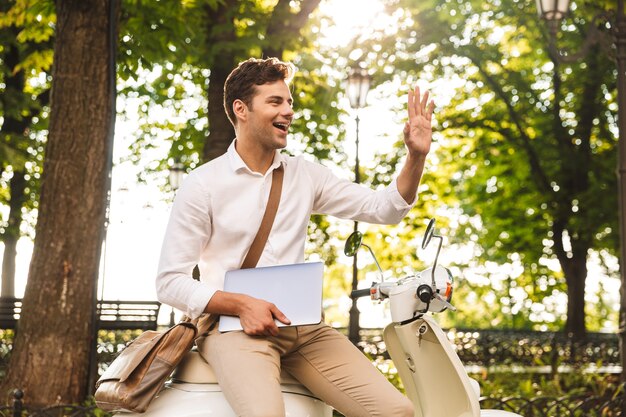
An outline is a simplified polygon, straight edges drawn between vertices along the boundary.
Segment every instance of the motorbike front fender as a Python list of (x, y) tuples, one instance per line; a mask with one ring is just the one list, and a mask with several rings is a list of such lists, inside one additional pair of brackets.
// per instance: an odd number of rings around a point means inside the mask
[(461, 362), (445, 334), (432, 318), (425, 316), (412, 322), (404, 324), (389, 324), (384, 331), (384, 339), (389, 353), (397, 369), (408, 396), (414, 404), (416, 417), (480, 417), (478, 397)]

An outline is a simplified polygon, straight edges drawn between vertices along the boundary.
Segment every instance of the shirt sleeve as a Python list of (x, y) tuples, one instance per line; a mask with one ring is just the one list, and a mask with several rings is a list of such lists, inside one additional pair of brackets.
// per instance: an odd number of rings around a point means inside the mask
[(409, 205), (399, 193), (395, 179), (386, 188), (379, 190), (373, 190), (367, 187), (336, 176), (327, 168), (321, 165), (307, 162), (309, 171), (316, 193), (313, 211), (319, 214), (329, 214), (340, 218), (360, 221), (377, 224), (395, 224), (400, 222), (415, 204), (416, 199)]
[(200, 183), (197, 176), (192, 173), (183, 183), (177, 192), (164, 237), (156, 280), (156, 288), (158, 300), (182, 311), (192, 318), (196, 318), (202, 314), (207, 304), (218, 288), (213, 288), (206, 283), (193, 280), (192, 273), (194, 268), (200, 260), (202, 250), (206, 245), (211, 235), (210, 202), (210, 196)]

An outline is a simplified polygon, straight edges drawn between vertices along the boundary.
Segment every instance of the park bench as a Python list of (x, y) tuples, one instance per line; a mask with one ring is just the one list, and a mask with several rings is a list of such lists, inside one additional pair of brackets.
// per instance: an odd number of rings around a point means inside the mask
[(98, 301), (98, 317), (99, 329), (108, 330), (125, 330), (129, 329), (152, 330), (156, 330), (157, 326), (157, 320), (161, 303), (156, 301), (152, 302), (138, 301)]
[(0, 297), (0, 328), (5, 329), (15, 329), (17, 321), (21, 312), (21, 307), (22, 303), (21, 299), (16, 298), (12, 297)]
[[(98, 315), (98, 328), (102, 330), (156, 330), (157, 326), (157, 320), (161, 303), (158, 302), (107, 300), (98, 301), (97, 309)], [(0, 329), (16, 329), (17, 323), (21, 312), (22, 302), (21, 298), (7, 297), (0, 297)]]

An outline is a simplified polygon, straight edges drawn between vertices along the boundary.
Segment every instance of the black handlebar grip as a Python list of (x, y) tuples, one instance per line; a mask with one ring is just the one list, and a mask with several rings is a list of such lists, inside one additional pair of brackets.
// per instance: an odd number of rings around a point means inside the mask
[(417, 296), (421, 301), (425, 303), (429, 303), (432, 298), (433, 294), (433, 290), (432, 289), (429, 285), (423, 284), (418, 287), (416, 292)]
[(370, 296), (370, 288), (366, 288), (368, 289), (353, 290), (350, 295), (351, 298), (358, 298), (368, 296)]

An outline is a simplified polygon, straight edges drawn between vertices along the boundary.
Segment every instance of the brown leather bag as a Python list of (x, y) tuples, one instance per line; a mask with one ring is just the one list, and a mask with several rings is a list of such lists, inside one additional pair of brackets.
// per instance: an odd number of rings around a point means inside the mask
[[(162, 388), (174, 369), (193, 345), (196, 338), (206, 333), (217, 320), (216, 316), (204, 314), (199, 319), (191, 320), (187, 318), (164, 332), (154, 331), (145, 331), (122, 351), (96, 383), (95, 401), (98, 407), (107, 411), (130, 411), (143, 413)], [(280, 199), (284, 171), (282, 166), (274, 170), (269, 199), (260, 228), (242, 264), (242, 268), (251, 268), (255, 267), (262, 252), (273, 223)]]
[(190, 350), (198, 333), (197, 325), (190, 322), (181, 322), (164, 332), (152, 331), (146, 331), (125, 348), (96, 383), (95, 401), (99, 408), (109, 411), (127, 410), (137, 412), (144, 412), (152, 400), (160, 390), (173, 370), (178, 364), (186, 352)]

